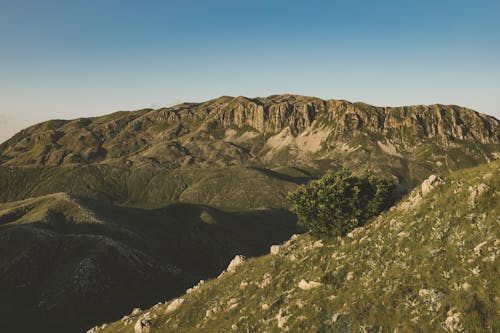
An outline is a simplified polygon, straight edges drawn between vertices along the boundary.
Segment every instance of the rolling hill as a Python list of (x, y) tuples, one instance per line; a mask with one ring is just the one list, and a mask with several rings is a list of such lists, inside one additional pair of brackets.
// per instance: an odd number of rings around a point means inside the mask
[(39, 331), (66, 332), (82, 331), (96, 320), (109, 320), (132, 306), (152, 305), (162, 298), (174, 296), (201, 279), (215, 276), (236, 253), (254, 256), (264, 253), (270, 244), (285, 239), (298, 230), (291, 214), (286, 211), (266, 209), (249, 211), (227, 212), (201, 205), (175, 204), (157, 209), (143, 209), (113, 206), (101, 202), (78, 198), (66, 193), (58, 193), (0, 205), (0, 310), (1, 316), (5, 319), (3, 329), (19, 332)]

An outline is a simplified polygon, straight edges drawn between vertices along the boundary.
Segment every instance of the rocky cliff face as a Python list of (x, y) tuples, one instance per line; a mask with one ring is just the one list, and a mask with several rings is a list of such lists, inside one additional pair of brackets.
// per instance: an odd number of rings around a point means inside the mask
[(366, 166), (389, 172), (404, 183), (415, 185), (433, 172), (444, 172), (500, 158), (500, 122), (496, 119), (459, 106), (445, 105), (390, 107), (379, 107), (339, 100), (323, 100), (318, 98), (290, 95), (274, 95), (264, 98), (222, 97), (202, 103), (187, 103), (157, 110), (147, 109), (130, 112), (119, 112), (96, 118), (83, 118), (69, 121), (53, 120), (23, 130), (0, 146), (0, 165), (15, 167), (24, 166), (54, 166), (100, 164), (113, 165), (127, 168), (146, 165), (168, 169), (191, 167), (209, 167), (257, 165), (267, 167), (295, 166), (319, 172), (345, 163), (353, 167)]
[[(155, 160), (161, 163), (178, 165), (180, 160), (199, 162), (219, 162), (225, 158), (234, 164), (250, 160), (258, 161), (266, 154), (266, 139), (287, 130), (293, 138), (303, 134), (311, 134), (315, 129), (328, 132), (321, 139), (313, 138), (323, 148), (323, 153), (331, 151), (340, 144), (348, 143), (361, 134), (368, 134), (388, 140), (402, 152), (414, 150), (416, 145), (429, 140), (438, 145), (445, 147), (467, 143), (500, 145), (500, 124), (498, 120), (462, 107), (441, 105), (394, 107), (376, 107), (361, 103), (354, 103), (338, 100), (322, 100), (317, 98), (288, 95), (280, 95), (265, 98), (223, 97), (203, 103), (193, 104), (186, 103), (169, 108), (156, 110), (147, 109), (133, 112), (121, 112), (102, 117), (64, 121), (51, 121), (33, 126), (22, 131), (0, 146), (1, 163), (11, 165), (35, 164), (40, 165), (56, 165), (72, 163), (91, 163), (116, 159)], [(231, 129), (237, 132), (232, 138), (227, 138), (226, 132)], [(220, 145), (221, 140), (228, 144)], [(219, 145), (212, 143), (219, 140)]]

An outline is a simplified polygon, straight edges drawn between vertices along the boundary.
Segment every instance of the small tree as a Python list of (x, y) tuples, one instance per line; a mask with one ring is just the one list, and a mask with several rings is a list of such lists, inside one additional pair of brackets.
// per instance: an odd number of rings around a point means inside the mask
[(314, 236), (323, 237), (344, 235), (389, 207), (392, 202), (392, 184), (388, 181), (371, 173), (367, 172), (360, 176), (355, 176), (349, 169), (345, 168), (335, 173), (328, 173), (320, 179), (301, 186), (295, 191), (288, 195), (288, 200), (290, 204), (290, 210), (297, 215), (299, 224), (308, 229)]

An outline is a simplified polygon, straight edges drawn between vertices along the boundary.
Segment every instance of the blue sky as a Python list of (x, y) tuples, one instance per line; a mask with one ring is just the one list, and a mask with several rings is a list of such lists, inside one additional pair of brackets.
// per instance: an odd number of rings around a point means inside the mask
[(223, 95), (265, 96), (280, 93), (291, 93), (364, 102), (377, 105), (429, 104), (438, 103), (463, 105), (500, 118), (500, 1), (421, 0), (417, 1), (335, 1), (185, 0), (181, 1), (73, 0), (0, 0), (0, 142), (27, 125), (53, 118), (73, 118), (106, 114), (114, 111), (165, 106), (187, 101), (201, 101)]

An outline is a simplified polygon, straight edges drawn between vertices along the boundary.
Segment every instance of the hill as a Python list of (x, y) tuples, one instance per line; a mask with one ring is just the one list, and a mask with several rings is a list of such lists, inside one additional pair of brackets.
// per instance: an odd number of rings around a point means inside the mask
[(243, 332), (247, 331), (270, 332), (297, 331), (320, 332), (406, 332), (411, 331), (434, 332), (496, 332), (500, 330), (498, 316), (500, 287), (498, 257), (500, 250), (499, 207), (500, 161), (440, 177), (431, 177), (396, 206), (364, 227), (356, 229), (345, 237), (329, 240), (316, 240), (307, 235), (295, 236), (279, 246), (271, 246), (271, 254), (245, 261), (235, 260), (221, 276), (196, 287), (178, 298), (160, 303), (150, 309), (129, 314), (121, 320), (92, 330), (99, 333), (114, 332), (139, 332)]
[(227, 212), (201, 205), (177, 204), (157, 209), (144, 209), (119, 207), (62, 193), (58, 193), (0, 205), (0, 311), (3, 329), (18, 332), (80, 332), (97, 320), (107, 320), (117, 317), (132, 306), (149, 306), (164, 298), (175, 296), (199, 280), (215, 276), (238, 253), (253, 256), (263, 254), (271, 243), (282, 241), (298, 230), (295, 226), (293, 215), (286, 211), (266, 209), (249, 211)]

